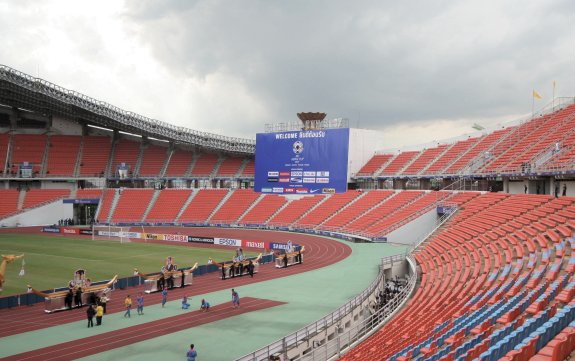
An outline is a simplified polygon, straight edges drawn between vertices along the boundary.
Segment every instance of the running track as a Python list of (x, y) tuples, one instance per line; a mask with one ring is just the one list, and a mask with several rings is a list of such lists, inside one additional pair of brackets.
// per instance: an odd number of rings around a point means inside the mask
[[(145, 231), (153, 233), (172, 233), (188, 234), (198, 236), (232, 238), (252, 240), (262, 240), (285, 243), (289, 240), (305, 246), (304, 263), (284, 269), (276, 269), (273, 263), (260, 266), (259, 272), (252, 278), (246, 276), (220, 281), (218, 272), (194, 277), (193, 285), (183, 288), (176, 288), (170, 291), (169, 300), (181, 299), (185, 293), (189, 296), (201, 295), (226, 289), (237, 288), (251, 283), (260, 282), (305, 272), (331, 265), (344, 259), (351, 254), (351, 248), (343, 243), (312, 235), (271, 231), (210, 228), (186, 228), (146, 227)], [(0, 323), (4, 324), (0, 332), (0, 337), (8, 336), (77, 321), (85, 320), (85, 308), (48, 314), (43, 313), (42, 303), (29, 307), (24, 306), (6, 310), (0, 310)], [(124, 311), (123, 300), (127, 294), (134, 294), (143, 291), (143, 286), (120, 290), (115, 290), (112, 294), (112, 301), (107, 304), (107, 314)], [(136, 326), (132, 326), (115, 336), (116, 342), (122, 342), (122, 346), (142, 340), (137, 335), (145, 330), (147, 323)], [(159, 293), (145, 295), (145, 305), (161, 303), (161, 297)], [(76, 342), (74, 346), (80, 354), (85, 355), (91, 351), (87, 345), (85, 350), (83, 343)], [(177, 246), (200, 247), (200, 245), (186, 243), (160, 242)], [(99, 343), (98, 353), (120, 346), (103, 347), (104, 343)], [(41, 350), (36, 350), (26, 354), (34, 354), (39, 357), (46, 354)], [(231, 254), (233, 249), (229, 248)], [(22, 234), (22, 229), (18, 229)]]
[[(69, 360), (80, 358), (99, 353), (103, 351), (125, 346), (134, 343), (176, 332), (193, 327), (242, 314), (280, 305), (284, 303), (270, 300), (247, 297), (241, 299), (241, 307), (236, 309), (232, 307), (230, 303), (218, 305), (211, 308), (209, 312), (194, 311), (135, 326), (130, 327), (55, 345), (7, 357), (2, 360), (8, 361), (25, 361)], [(103, 323), (105, 326), (105, 317)]]

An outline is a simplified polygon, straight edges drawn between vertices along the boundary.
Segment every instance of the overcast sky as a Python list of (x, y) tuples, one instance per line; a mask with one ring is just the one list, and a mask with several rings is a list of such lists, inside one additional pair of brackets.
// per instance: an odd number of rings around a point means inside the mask
[(557, 96), (575, 96), (575, 1), (488, 0), (472, 1), (319, 1), (301, 0), (279, 1), (196, 1), (186, 0), (158, 1), (144, 0), (52, 1), (0, 0), (0, 63), (128, 110), (170, 123), (202, 131), (251, 139), (269, 123), (297, 121), (296, 113), (302, 111), (327, 112), (329, 118), (348, 117), (351, 126), (382, 131), (386, 144), (391, 148), (435, 141), (472, 132), (473, 123), (491, 127), (531, 114), (533, 88), (544, 97), (536, 102), (536, 109), (551, 102), (555, 79)]

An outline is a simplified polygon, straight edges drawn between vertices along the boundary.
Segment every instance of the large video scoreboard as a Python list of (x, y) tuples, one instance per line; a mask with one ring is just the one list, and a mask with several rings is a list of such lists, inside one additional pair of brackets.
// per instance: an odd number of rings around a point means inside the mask
[(256, 135), (255, 169), (255, 183), (254, 188), (256, 192), (286, 194), (304, 194), (339, 193), (347, 191), (348, 150), (349, 146), (349, 129), (344, 127), (339, 129), (309, 130), (269, 133), (260, 133)]

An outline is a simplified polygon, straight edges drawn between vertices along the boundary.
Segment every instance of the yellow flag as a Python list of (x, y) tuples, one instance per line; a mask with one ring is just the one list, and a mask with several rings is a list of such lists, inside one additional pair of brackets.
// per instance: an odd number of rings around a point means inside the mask
[(533, 90), (533, 97), (537, 99), (542, 99), (542, 96), (535, 90)]

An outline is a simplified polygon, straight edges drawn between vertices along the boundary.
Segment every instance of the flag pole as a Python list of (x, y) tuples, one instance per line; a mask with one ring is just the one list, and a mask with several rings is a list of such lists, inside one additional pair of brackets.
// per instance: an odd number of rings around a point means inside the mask
[(535, 92), (534, 94), (535, 90), (533, 88), (532, 93), (532, 120), (534, 117), (534, 106)]
[(557, 82), (553, 81), (553, 94), (552, 107), (553, 111), (555, 110), (554, 103), (555, 99), (555, 95), (556, 83)]

